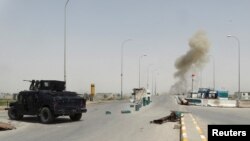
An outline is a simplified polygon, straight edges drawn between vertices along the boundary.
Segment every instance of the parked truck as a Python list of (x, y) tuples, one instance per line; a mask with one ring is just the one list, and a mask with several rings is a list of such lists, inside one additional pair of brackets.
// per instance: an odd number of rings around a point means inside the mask
[(46, 124), (51, 123), (59, 116), (65, 115), (69, 116), (71, 120), (76, 121), (81, 120), (82, 114), (87, 112), (86, 105), (86, 100), (75, 92), (65, 91), (65, 81), (49, 80), (32, 80), (30, 86), (29, 90), (21, 91), (17, 97), (17, 101), (9, 104), (9, 108), (7, 108), (9, 118), (13, 120), (18, 120), (22, 119), (24, 115), (36, 115), (41, 122)]

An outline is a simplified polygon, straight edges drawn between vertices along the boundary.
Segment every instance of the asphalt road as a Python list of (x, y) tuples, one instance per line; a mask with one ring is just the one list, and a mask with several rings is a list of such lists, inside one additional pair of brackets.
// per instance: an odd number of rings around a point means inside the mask
[[(152, 124), (148, 123), (152, 120), (160, 118), (169, 115), (171, 110), (179, 110), (179, 105), (177, 105), (173, 97), (166, 95), (156, 96), (152, 97), (152, 103), (136, 112), (134, 109), (130, 108), (130, 105), (128, 101), (115, 101), (106, 103), (92, 104), (88, 105), (88, 111), (85, 115), (84, 113), (81, 121), (73, 122), (67, 117), (62, 117), (58, 118), (54, 124), (47, 125), (39, 123), (35, 117), (25, 117), (22, 121), (18, 122), (11, 122), (18, 127), (17, 129), (9, 131), (0, 131), (0, 139), (4, 141), (51, 141), (98, 141), (96, 140), (105, 141), (143, 141), (161, 141), (165, 140), (172, 141), (179, 141), (180, 129), (174, 129), (174, 125), (178, 123), (174, 122), (168, 122), (161, 125)], [(0, 119), (7, 121), (7, 116), (6, 112), (1, 111), (0, 114)], [(122, 114), (120, 110), (130, 110), (132, 109), (132, 113), (128, 114)], [(106, 115), (106, 111), (110, 111), (111, 114)]]
[(207, 125), (224, 124), (230, 125), (233, 124), (245, 124), (249, 125), (250, 123), (250, 108), (229, 108), (211, 107), (193, 106), (181, 106), (182, 109), (185, 109), (185, 111), (190, 112), (196, 119), (199, 125), (202, 129), (204, 131), (206, 138), (207, 136)]

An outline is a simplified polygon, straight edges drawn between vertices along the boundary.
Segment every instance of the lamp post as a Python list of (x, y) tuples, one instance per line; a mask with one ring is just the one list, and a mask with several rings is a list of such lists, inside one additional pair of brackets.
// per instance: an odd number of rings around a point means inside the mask
[(209, 56), (213, 58), (213, 90), (215, 90), (215, 61), (214, 56), (211, 55)]
[(66, 11), (67, 5), (69, 1), (70, 0), (67, 0), (65, 4), (64, 11), (64, 76), (65, 88), (66, 90)]
[(159, 71), (155, 76), (155, 95), (157, 95), (157, 76), (159, 75)]
[(151, 92), (152, 90), (152, 96), (154, 93), (154, 88), (153, 90), (154, 86), (154, 73), (159, 69), (156, 69), (152, 70), (152, 88)]
[(123, 92), (123, 56), (124, 44), (127, 42), (133, 40), (131, 39), (126, 39), (128, 40), (124, 40), (121, 45), (121, 98), (122, 100)]
[(139, 58), (139, 89), (140, 87), (140, 66), (141, 62), (140, 64), (141, 60), (140, 62), (141, 58), (148, 56), (145, 54), (143, 56), (142, 54)]
[(193, 87), (194, 83), (193, 85), (194, 81), (195, 74), (192, 74), (192, 93), (191, 91), (192, 95), (194, 91)]
[(202, 86), (202, 81), (203, 77), (202, 79), (203, 73), (201, 69), (200, 74), (200, 86), (202, 89), (203, 85)]
[(240, 40), (235, 36), (231, 35), (227, 35), (227, 37), (230, 37), (236, 39), (236, 40), (238, 44), (238, 98), (239, 100), (240, 90)]
[(192, 74), (192, 85), (191, 98), (193, 98), (194, 88), (194, 80), (195, 74)]
[(147, 68), (147, 89), (149, 89), (149, 68), (154, 64), (149, 64)]

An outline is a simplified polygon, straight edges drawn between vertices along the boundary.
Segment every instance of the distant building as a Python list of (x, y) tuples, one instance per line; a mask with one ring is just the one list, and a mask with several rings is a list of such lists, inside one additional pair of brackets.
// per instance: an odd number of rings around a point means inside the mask
[(0, 93), (0, 99), (13, 99), (13, 95), (9, 93)]
[(199, 90), (197, 91), (189, 92), (189, 93), (188, 97), (191, 98), (198, 98), (213, 99), (228, 99), (229, 96), (228, 91), (218, 91), (207, 88), (199, 88)]

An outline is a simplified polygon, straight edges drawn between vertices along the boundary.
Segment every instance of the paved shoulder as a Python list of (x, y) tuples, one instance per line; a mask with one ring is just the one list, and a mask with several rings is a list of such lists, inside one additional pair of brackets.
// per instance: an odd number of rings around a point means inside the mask
[(183, 117), (181, 119), (181, 140), (184, 141), (207, 141), (207, 138), (205, 136), (203, 131), (200, 126), (197, 122), (196, 120), (193, 116), (193, 115), (189, 113), (185, 113)]

